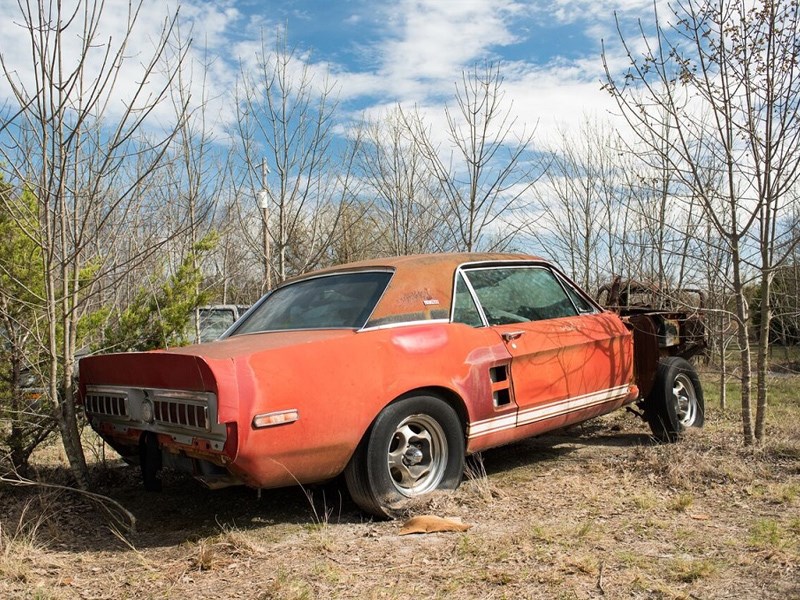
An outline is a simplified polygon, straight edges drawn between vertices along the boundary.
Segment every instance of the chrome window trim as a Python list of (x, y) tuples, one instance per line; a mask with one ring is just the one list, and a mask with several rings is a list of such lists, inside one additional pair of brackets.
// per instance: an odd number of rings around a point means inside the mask
[(444, 318), (440, 319), (425, 319), (384, 324), (367, 327), (357, 330), (357, 333), (381, 330), (423, 325), (438, 324), (448, 324), (452, 322), (449, 318)]

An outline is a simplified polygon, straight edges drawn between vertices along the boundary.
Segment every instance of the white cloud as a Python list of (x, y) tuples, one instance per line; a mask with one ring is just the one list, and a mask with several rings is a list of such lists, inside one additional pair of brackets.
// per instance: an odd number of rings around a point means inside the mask
[[(560, 123), (578, 122), (585, 111), (602, 113), (612, 108), (611, 99), (600, 88), (602, 66), (599, 55), (599, 37), (615, 37), (614, 12), (631, 22), (638, 15), (652, 21), (652, 0), (418, 0), (361, 2), (343, 12), (341, 19), (350, 32), (358, 30), (362, 38), (341, 41), (341, 46), (361, 49), (360, 61), (346, 63), (313, 53), (314, 39), (303, 39), (303, 28), (288, 31), (293, 40), (302, 40), (291, 67), (295, 74), (306, 68), (318, 88), (324, 85), (328, 75), (335, 81), (345, 108), (353, 111), (401, 103), (422, 106), (433, 127), (443, 126), (443, 103), (451, 100), (462, 71), (479, 61), (501, 59), (506, 51), (516, 49), (515, 59), (502, 63), (506, 98), (529, 128), (538, 122), (541, 136)], [(240, 0), (190, 0), (181, 3), (181, 36), (194, 39), (189, 59), (194, 62), (188, 84), (196, 105), (204, 98), (209, 104), (208, 114), (218, 119), (220, 129), (235, 117), (231, 96), (241, 69), (251, 73), (257, 69), (262, 35), (270, 48), (276, 28), (282, 28), (287, 21), (271, 19), (272, 11), (252, 12), (253, 6)], [(118, 113), (142, 78), (142, 64), (151, 54), (165, 20), (178, 3), (165, 4), (159, 0), (146, 0), (126, 52), (127, 59), (109, 106)], [(574, 25), (577, 34), (591, 41), (586, 55), (547, 63), (535, 56), (520, 58), (520, 47), (553, 23)], [(0, 53), (16, 80), (31, 86), (30, 42), (14, 1), (0, 3), (0, 17), (6, 25), (0, 47)], [(103, 19), (87, 72), (99, 73), (103, 42), (110, 37), (114, 47), (121, 41), (127, 22), (127, 0), (106, 0)], [(65, 64), (74, 66), (78, 60), (78, 35), (71, 32), (65, 39)], [(613, 43), (609, 51), (615, 69), (625, 64), (625, 58)], [(159, 120), (168, 121), (172, 109), (167, 102), (155, 113)], [(164, 83), (165, 72), (148, 80), (151, 91)], [(4, 78), (0, 82), (0, 101), (9, 97), (10, 89)], [(69, 0), (64, 3), (74, 7), (79, 0)], [(203, 64), (208, 70), (201, 76)]]
[(354, 100), (369, 96), (379, 103), (387, 101), (423, 102), (432, 97), (450, 96), (463, 68), (481, 59), (500, 56), (491, 49), (519, 41), (509, 25), (513, 17), (523, 13), (525, 8), (521, 3), (510, 0), (468, 0), (457, 2), (434, 0), (404, 0), (396, 3), (388, 3), (375, 9), (369, 20), (363, 15), (358, 15), (356, 19), (367, 27), (372, 27), (373, 37), (369, 42), (360, 44), (360, 51), (368, 66), (361, 70), (353, 70), (344, 65), (328, 65), (341, 85), (341, 92), (343, 100)]
[[(613, 23), (614, 13), (623, 17), (640, 15), (644, 13), (652, 12), (653, 6), (653, 0), (549, 0), (545, 2), (537, 2), (537, 5), (560, 23), (592, 22), (599, 23)], [(657, 0), (657, 4), (666, 7), (666, 0)]]
[[(213, 61), (213, 55), (226, 44), (233, 23), (242, 17), (231, 0), (216, 3), (184, 2), (180, 7), (180, 18), (162, 58), (149, 75), (146, 70), (178, 5), (157, 0), (144, 0), (138, 14), (129, 13), (128, 0), (106, 0), (90, 45), (84, 57), (82, 48), (84, 11), (94, 11), (98, 5), (91, 1), (72, 0), (63, 3), (61, 23), (70, 23), (61, 37), (61, 62), (63, 75), (54, 77), (55, 82), (71, 76), (84, 60), (84, 96), (74, 91), (71, 95), (72, 102), (87, 104), (93, 83), (114, 74), (113, 85), (106, 85), (97, 107), (105, 106), (104, 118), (119, 119), (126, 107), (133, 102), (135, 107), (142, 108), (153, 102), (175, 72), (179, 47), (193, 40), (182, 81), (196, 106), (203, 99), (219, 97), (218, 90), (229, 88), (231, 83), (230, 70)], [(34, 76), (37, 66), (31, 63), (31, 34), (17, 3), (0, 3), (0, 19), (7, 24), (0, 47), (0, 54), (9, 76), (0, 78), (0, 101), (8, 101), (12, 96), (11, 84), (31, 95), (38, 85)], [(169, 123), (174, 120), (174, 109), (166, 98), (152, 113), (153, 122)], [(122, 56), (117, 73), (111, 66), (114, 56), (120, 51)], [(44, 16), (45, 26), (54, 27), (57, 15)], [(208, 73), (203, 76), (203, 65), (209, 63)], [(78, 17), (69, 20), (77, 10)]]
[(400, 3), (396, 8), (393, 17), (398, 35), (395, 39), (391, 39), (382, 47), (383, 62), (382, 69), (388, 74), (403, 78), (440, 80), (452, 78), (454, 72), (458, 72), (461, 66), (481, 56), (492, 46), (512, 43), (515, 39), (503, 18), (513, 11), (514, 5), (508, 2), (501, 3), (476, 0), (454, 3), (430, 0), (426, 2), (410, 1)]
[(601, 38), (606, 40), (610, 68), (615, 72), (628, 64), (616, 40), (615, 12), (623, 23), (633, 23), (640, 15), (646, 22), (652, 14), (652, 0), (595, 1), (583, 0), (560, 0), (544, 2), (473, 0), (462, 2), (435, 0), (404, 0), (380, 10), (377, 18), (383, 25), (376, 30), (380, 38), (369, 47), (375, 65), (369, 70), (349, 71), (342, 66), (333, 66), (345, 100), (372, 98), (377, 107), (397, 100), (407, 106), (418, 105), (434, 129), (444, 126), (443, 103), (452, 103), (456, 84), (463, 70), (482, 60), (500, 60), (508, 46), (522, 46), (544, 28), (557, 24), (574, 26), (576, 36), (582, 36), (587, 54), (570, 59), (561, 57), (544, 62), (536, 56), (501, 63), (506, 100), (512, 104), (521, 126), (537, 127), (537, 139), (546, 141), (571, 124), (577, 125), (586, 114), (609, 115), (616, 109), (613, 100), (601, 87), (604, 76), (600, 52)]

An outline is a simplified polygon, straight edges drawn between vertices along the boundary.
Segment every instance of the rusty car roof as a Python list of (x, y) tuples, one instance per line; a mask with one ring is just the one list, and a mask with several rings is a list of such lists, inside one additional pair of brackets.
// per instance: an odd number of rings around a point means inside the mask
[(454, 273), (458, 266), (500, 262), (508, 263), (519, 262), (547, 262), (544, 258), (530, 255), (513, 253), (443, 253), (433, 254), (411, 255), (371, 259), (330, 267), (293, 278), (285, 283), (311, 277), (356, 271), (385, 269), (394, 271), (394, 275), (365, 327), (373, 327), (398, 323), (448, 318), (454, 285)]

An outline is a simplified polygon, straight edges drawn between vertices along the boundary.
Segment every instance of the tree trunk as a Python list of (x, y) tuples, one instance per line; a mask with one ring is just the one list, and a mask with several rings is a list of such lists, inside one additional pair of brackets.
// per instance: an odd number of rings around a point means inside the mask
[(767, 377), (769, 358), (769, 347), (770, 327), (772, 314), (770, 298), (771, 290), (772, 273), (768, 271), (762, 271), (760, 290), (761, 295), (760, 316), (757, 362), (757, 400), (755, 430), (755, 439), (759, 442), (763, 441), (768, 400)]
[(727, 407), (727, 369), (726, 350), (724, 340), (724, 333), (720, 326), (720, 340), (719, 344), (720, 358), (720, 387), (719, 391), (720, 395), (720, 408), (724, 411)]
[(735, 239), (732, 250), (733, 278), (733, 287), (735, 296), (738, 331), (737, 336), (739, 347), (741, 367), (741, 413), (744, 443), (751, 446), (754, 442), (751, 401), (751, 356), (748, 333), (748, 308), (741, 277), (741, 264), (738, 243)]

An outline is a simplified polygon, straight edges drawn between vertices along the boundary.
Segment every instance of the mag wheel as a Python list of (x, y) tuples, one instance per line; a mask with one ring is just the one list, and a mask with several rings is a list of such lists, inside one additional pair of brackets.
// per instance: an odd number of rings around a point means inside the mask
[(696, 370), (687, 360), (677, 357), (667, 357), (660, 362), (653, 390), (645, 403), (645, 415), (655, 437), (660, 441), (675, 442), (688, 427), (702, 427), (704, 423), (704, 403), (702, 389)]
[(455, 489), (460, 483), (463, 471), (465, 444), (461, 423), (454, 409), (441, 400), (431, 396), (418, 396), (401, 400), (388, 406), (380, 413), (360, 444), (345, 471), (347, 486), (353, 499), (365, 512), (382, 517), (393, 517), (399, 514), (411, 499), (417, 498), (438, 489)]

